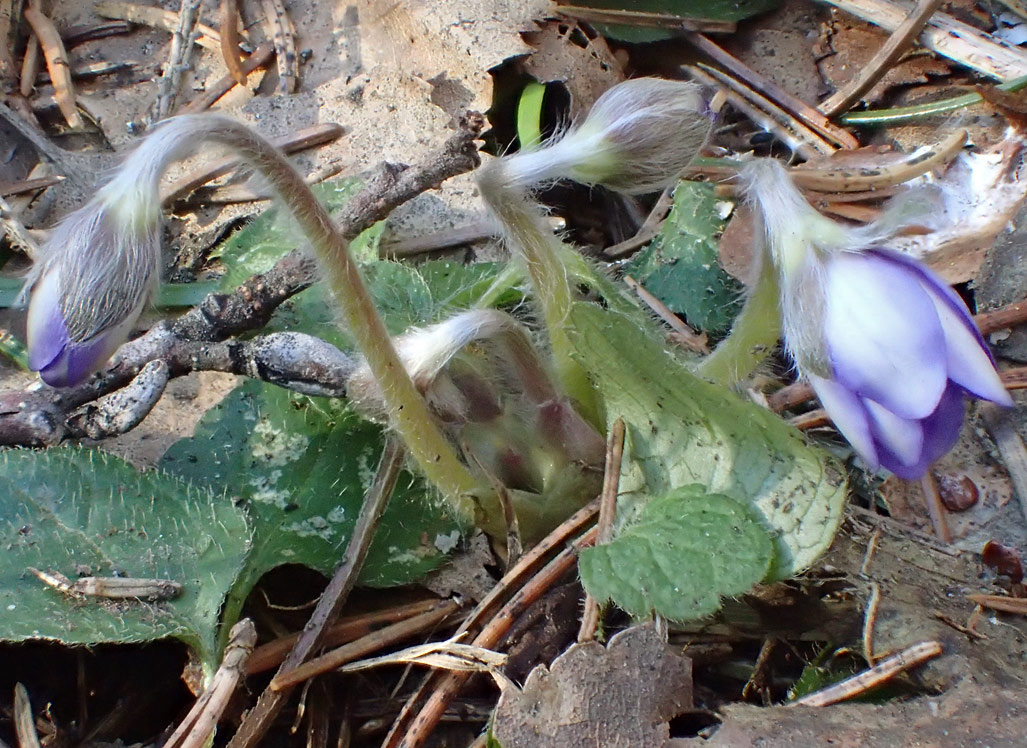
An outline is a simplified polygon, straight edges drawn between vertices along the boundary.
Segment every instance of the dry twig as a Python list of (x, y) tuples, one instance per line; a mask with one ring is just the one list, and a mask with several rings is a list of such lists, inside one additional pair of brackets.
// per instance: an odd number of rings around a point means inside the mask
[[(388, 437), (376, 476), (365, 498), (344, 557), (330, 581), (302, 633), (277, 672), (275, 678), (283, 678), (301, 665), (322, 645), (328, 626), (334, 621), (356, 583), (357, 574), (361, 568), (382, 515), (394, 488), (403, 464), (404, 450), (400, 442), (394, 437)], [(255, 745), (264, 735), (281, 709), (292, 688), (284, 687), (277, 690), (269, 687), (262, 693), (253, 709), (247, 712), (237, 731), (228, 744), (230, 748), (244, 748)]]
[(918, 0), (907, 16), (878, 51), (862, 69), (856, 77), (821, 104), (820, 109), (829, 117), (845, 112), (879, 81), (919, 35), (940, 4), (942, 0)]
[(880, 585), (876, 582), (871, 582), (871, 592), (864, 611), (864, 618), (862, 631), (863, 653), (866, 660), (872, 667), (875, 663), (876, 657), (874, 649), (874, 637), (876, 621), (881, 598)]
[[(922, 46), (969, 68), (1000, 80), (1008, 80), (1027, 74), (1027, 53), (1017, 47), (958, 20), (945, 13), (935, 13), (917, 39)], [(908, 7), (886, 0), (822, 0), (862, 19), (892, 32), (899, 28), (907, 16)]]
[[(27, 41), (20, 70), (20, 84), (19, 91), (22, 97), (28, 98), (33, 90), (39, 67), (40, 48), (38, 39), (33, 34)], [(40, 10), (39, 0), (29, 0), (26, 9)]]
[(1022, 615), (1027, 615), (1027, 598), (1013, 598), (999, 595), (979, 594), (970, 594), (966, 597), (978, 606), (1001, 612), (1005, 612)]
[(210, 740), (214, 730), (232, 695), (245, 675), (245, 664), (256, 642), (256, 630), (251, 620), (247, 618), (236, 623), (231, 630), (223, 659), (209, 686), (177, 728), (164, 744), (164, 748), (200, 748)]
[(238, 0), (221, 0), (219, 10), (220, 44), (222, 55), (229, 73), (236, 83), (242, 86), (246, 85), (248, 72), (244, 70), (243, 61), (240, 56), (238, 28), (240, 17)]
[(652, 240), (660, 233), (665, 219), (673, 205), (673, 197), (672, 190), (668, 188), (663, 192), (634, 236), (619, 243), (608, 247), (603, 250), (604, 254), (610, 258), (618, 258), (635, 250)]
[(851, 133), (834, 124), (823, 114), (752, 69), (706, 37), (697, 33), (687, 33), (683, 36), (698, 49), (722, 66), (732, 75), (781, 108), (789, 112), (811, 130), (842, 148), (851, 149), (858, 147), (859, 143)]
[(321, 674), (332, 671), (382, 649), (396, 644), (413, 636), (433, 629), (460, 610), (460, 604), (453, 601), (448, 601), (432, 609), (367, 634), (359, 639), (336, 648), (308, 661), (288, 672), (275, 676), (268, 687), (274, 691), (289, 689)]
[(78, 111), (75, 99), (74, 87), (72, 83), (67, 53), (59, 34), (51, 20), (40, 11), (28, 6), (24, 11), (24, 16), (32, 28), (41, 48), (51, 80), (55, 88), (57, 102), (69, 126), (75, 129), (83, 129), (84, 121)]
[[(178, 13), (155, 7), (115, 0), (107, 0), (95, 4), (94, 11), (101, 16), (143, 25), (173, 33), (180, 27), (180, 17)], [(220, 50), (221, 38), (219, 32), (199, 22), (195, 27), (199, 34), (193, 41), (200, 46), (215, 51)]]
[[(383, 629), (388, 625), (407, 620), (425, 613), (429, 613), (450, 605), (450, 601), (431, 599), (402, 605), (396, 607), (341, 619), (330, 626), (326, 633), (322, 646), (327, 647), (339, 647)], [(269, 670), (280, 665), (299, 637), (301, 633), (294, 633), (264, 644), (255, 649), (247, 662), (247, 674), (251, 675)]]
[(198, 37), (196, 27), (198, 20), (199, 0), (182, 0), (178, 16), (178, 24), (172, 33), (172, 38), (168, 57), (158, 81), (158, 91), (149, 119), (151, 124), (159, 121), (170, 115), (173, 110), (183, 72), (189, 67), (193, 44)]
[(947, 520), (947, 513), (941, 499), (940, 492), (937, 482), (930, 470), (927, 470), (919, 482), (935, 534), (943, 543), (951, 543), (953, 539)]
[[(625, 425), (623, 419), (619, 418), (612, 425), (607, 441), (606, 450), (604, 479), (600, 501), (600, 507), (597, 528), (597, 544), (602, 545), (611, 541), (619, 487), (625, 437)], [(578, 635), (578, 642), (589, 641), (594, 639), (599, 620), (600, 609), (597, 600), (590, 594), (586, 593), (585, 603)]]
[[(570, 548), (565, 548), (542, 569), (534, 573), (539, 563), (554, 549), (561, 546), (596, 518), (599, 503), (597, 499), (568, 519), (521, 559), (519, 563), (504, 576), (489, 595), (483, 599), (460, 628), (457, 635), (482, 627), (471, 644), (488, 649), (494, 647), (518, 617), (547, 589), (575, 565), (576, 551), (594, 544), (597, 534), (595, 527), (581, 535)], [(468, 678), (464, 673), (449, 673), (441, 677), (433, 675), (426, 678), (404, 706), (383, 743), (381, 748), (415, 748), (423, 744), (451, 701)], [(514, 589), (516, 585), (522, 585), (502, 608), (495, 610), (496, 604)], [(415, 711), (426, 697), (423, 706), (415, 716)]]
[(728, 102), (759, 125), (776, 136), (798, 155), (804, 158), (814, 158), (820, 155), (829, 155), (837, 149), (829, 142), (775, 103), (743, 82), (736, 79), (715, 68), (702, 64), (686, 67), (693, 77), (708, 86), (719, 88)]
[(588, 23), (619, 24), (642, 27), (657, 28), (688, 32), (732, 33), (737, 29), (734, 22), (703, 18), (682, 16), (666, 13), (598, 8), (569, 5), (558, 5), (552, 10), (563, 16)]
[(282, 0), (261, 0), (266, 20), (272, 31), (271, 35), (274, 43), (279, 76), (277, 93), (290, 94), (295, 92), (298, 82), (298, 59), (295, 46), (295, 33), (292, 22)]
[[(192, 114), (206, 111), (225, 95), (236, 85), (238, 80), (230, 74), (223, 77), (211, 85), (208, 85), (205, 91), (179, 110), (178, 114)], [(274, 53), (273, 45), (268, 42), (262, 42), (241, 64), (241, 71), (245, 76), (267, 65)]]
[(673, 330), (679, 343), (690, 350), (703, 354), (710, 354), (706, 333), (697, 333), (688, 326), (661, 301), (649, 292), (630, 275), (624, 275), (623, 281), (639, 298)]
[(881, 685), (905, 670), (910, 669), (938, 656), (942, 653), (942, 645), (934, 640), (917, 644), (886, 658), (872, 668), (831, 686), (786, 704), (789, 707), (799, 706), (822, 707), (848, 700), (863, 694), (869, 690)]
[(6, 91), (10, 89), (10, 84), (16, 79), (16, 70), (14, 60), (12, 56), (12, 29), (14, 21), (14, 0), (0, 0), (0, 90)]

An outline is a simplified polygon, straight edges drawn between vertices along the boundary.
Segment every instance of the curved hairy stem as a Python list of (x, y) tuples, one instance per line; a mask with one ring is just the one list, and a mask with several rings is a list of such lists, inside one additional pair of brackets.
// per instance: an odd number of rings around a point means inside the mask
[(472, 517), (472, 505), (468, 497), (477, 484), (433, 419), (423, 398), (404, 369), (358, 268), (349, 251), (348, 242), (336, 228), (330, 216), (286, 158), (269, 142), (245, 126), (229, 118), (209, 115), (187, 116), (171, 119), (156, 129), (130, 157), (122, 174), (138, 178), (140, 172), (131, 168), (133, 162), (156, 179), (171, 158), (201, 142), (215, 142), (233, 149), (263, 175), (292, 214), (315, 251), (342, 312), (343, 320), (381, 388), (389, 422), (403, 440), (408, 451), (428, 480), (467, 518)]

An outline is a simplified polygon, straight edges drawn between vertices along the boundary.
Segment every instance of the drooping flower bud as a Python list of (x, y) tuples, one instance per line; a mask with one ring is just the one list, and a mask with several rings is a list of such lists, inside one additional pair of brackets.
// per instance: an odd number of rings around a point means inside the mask
[(708, 139), (712, 124), (709, 108), (698, 85), (692, 82), (640, 77), (617, 84), (601, 95), (582, 122), (552, 143), (519, 152), (503, 159), (506, 187), (521, 189), (560, 179), (570, 179), (589, 185), (601, 185), (630, 195), (658, 191), (674, 184)]
[(100, 368), (128, 336), (157, 285), (160, 272), (162, 215), (160, 207), (159, 178), (169, 162), (196, 145), (188, 117), (162, 123), (127, 157), (114, 176), (87, 204), (67, 216), (54, 228), (26, 282), (24, 292), (30, 295), (27, 325), (29, 364), (49, 384), (60, 388), (79, 384)]
[(82, 208), (67, 216), (55, 229), (40, 250), (41, 255), (25, 287), (31, 293), (27, 321), (27, 341), (30, 367), (50, 386), (63, 387), (77, 385), (100, 368), (127, 338), (156, 285), (160, 270), (161, 226), (158, 196), (154, 193), (151, 200), (136, 200), (113, 188), (117, 179)]
[(764, 242), (780, 280), (782, 324), (787, 347), (800, 372), (808, 378), (829, 416), (871, 469), (883, 466), (902, 478), (917, 479), (956, 443), (962, 423), (964, 393), (1006, 406), (1013, 403), (997, 374), (993, 359), (965, 304), (939, 277), (913, 259), (880, 246), (884, 229), (877, 225), (851, 230), (818, 214), (798, 192), (784, 168), (773, 159), (760, 159), (745, 167), (740, 176), (765, 230)]

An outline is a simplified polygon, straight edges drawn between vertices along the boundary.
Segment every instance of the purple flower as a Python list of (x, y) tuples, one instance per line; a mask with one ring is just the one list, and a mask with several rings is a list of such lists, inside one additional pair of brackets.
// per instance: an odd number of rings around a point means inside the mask
[(858, 252), (839, 252), (824, 259), (823, 340), (830, 376), (806, 373), (829, 416), (872, 470), (881, 465), (902, 478), (917, 479), (957, 442), (964, 414), (963, 393), (1009, 406), (1013, 402), (999, 379), (991, 356), (964, 303), (941, 279), (911, 258), (881, 248)]
[(907, 256), (879, 247), (898, 226), (890, 218), (855, 230), (819, 215), (797, 190), (785, 169), (773, 159), (760, 159), (746, 166), (740, 177), (764, 227), (762, 244), (772, 261), (780, 288), (781, 324), (788, 349), (800, 373), (809, 379), (829, 416), (872, 470), (883, 466), (904, 479), (923, 477), (930, 464), (946, 453), (958, 438), (964, 414), (963, 397), (968, 394), (1006, 406), (1013, 404), (998, 375), (993, 359), (962, 300), (946, 283), (921, 264)]

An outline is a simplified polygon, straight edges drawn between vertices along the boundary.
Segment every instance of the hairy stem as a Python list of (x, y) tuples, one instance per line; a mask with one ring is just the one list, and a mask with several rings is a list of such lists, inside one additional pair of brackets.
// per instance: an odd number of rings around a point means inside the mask
[(469, 495), (478, 485), (433, 419), (425, 402), (402, 365), (355, 261), (350, 254), (348, 242), (337, 229), (326, 209), (319, 203), (301, 176), (272, 144), (240, 123), (225, 117), (188, 115), (171, 120), (156, 131), (130, 159), (140, 154), (148, 143), (166, 136), (165, 142), (154, 144), (149, 151), (163, 146), (167, 155), (199, 142), (215, 142), (233, 149), (263, 175), (290, 211), (317, 254), (342, 313), (344, 323), (380, 385), (389, 420), (423, 473), (466, 518), (473, 517)]
[(485, 202), (500, 220), (512, 248), (523, 257), (541, 307), (551, 346), (557, 378), (565, 393), (576, 401), (581, 411), (593, 425), (601, 426), (599, 407), (594, 392), (583, 368), (572, 356), (573, 347), (567, 332), (567, 320), (575, 296), (563, 258), (565, 253), (563, 243), (548, 229), (541, 210), (522, 188), (508, 186), (503, 162), (500, 158), (478, 171), (478, 183)]
[(734, 323), (731, 332), (698, 367), (698, 375), (717, 383), (729, 386), (748, 378), (773, 350), (781, 334), (781, 322), (777, 274), (769, 261), (762, 261), (760, 265), (758, 275), (744, 306)]

